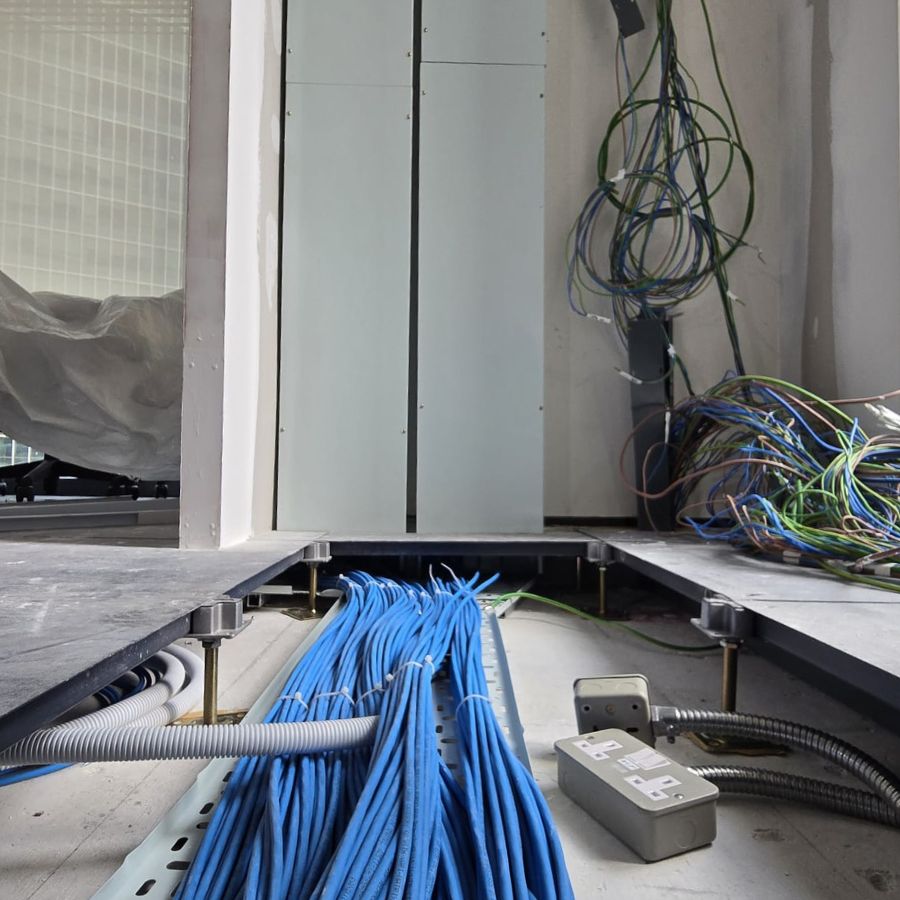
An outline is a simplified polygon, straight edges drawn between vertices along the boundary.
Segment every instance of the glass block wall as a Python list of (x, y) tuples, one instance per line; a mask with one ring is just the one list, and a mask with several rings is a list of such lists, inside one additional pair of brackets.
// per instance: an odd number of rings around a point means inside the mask
[[(0, 268), (29, 291), (51, 291), (100, 299), (111, 294), (158, 295), (183, 287), (190, 0), (0, 0)], [(40, 453), (0, 434), (0, 465), (40, 459)]]
[(0, 268), (30, 291), (47, 290), (99, 298), (111, 294), (161, 294), (183, 285), (183, 263), (190, 2), (183, 0), (0, 0)]

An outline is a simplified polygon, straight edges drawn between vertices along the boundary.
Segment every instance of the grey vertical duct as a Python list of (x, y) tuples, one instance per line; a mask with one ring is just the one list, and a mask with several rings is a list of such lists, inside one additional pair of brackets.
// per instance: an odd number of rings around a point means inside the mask
[(421, 532), (535, 532), (543, 529), (543, 340), (545, 3), (541, 0), (423, 0), (420, 118), (418, 333), (418, 397), (417, 530)]

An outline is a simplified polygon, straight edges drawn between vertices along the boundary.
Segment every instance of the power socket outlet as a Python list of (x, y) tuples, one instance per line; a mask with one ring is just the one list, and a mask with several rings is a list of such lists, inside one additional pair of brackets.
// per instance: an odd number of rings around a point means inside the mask
[(556, 742), (559, 786), (565, 794), (647, 861), (664, 859), (711, 843), (716, 835), (716, 803), (718, 788), (622, 730), (610, 729)]
[(604, 676), (577, 679), (574, 684), (574, 698), (577, 726), (580, 735), (612, 728), (620, 729), (649, 745), (654, 746), (648, 678), (640, 674)]

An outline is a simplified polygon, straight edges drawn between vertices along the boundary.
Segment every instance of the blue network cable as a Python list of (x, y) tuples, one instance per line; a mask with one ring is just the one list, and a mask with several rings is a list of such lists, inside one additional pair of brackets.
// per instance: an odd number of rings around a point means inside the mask
[(68, 768), (68, 764), (57, 764), (31, 767), (18, 767), (4, 771), (0, 771), (0, 787), (20, 783), (26, 781)]
[[(237, 763), (208, 826), (205, 839), (176, 896), (183, 898), (317, 898), (392, 898), (466, 900), (477, 898), (573, 898), (558, 838), (545, 803), (533, 779), (510, 750), (488, 702), (480, 648), (481, 610), (475, 596), (491, 582), (431, 580), (427, 586), (406, 584), (355, 573), (342, 581), (347, 598), (341, 611), (292, 672), (266, 721), (303, 721), (379, 715), (375, 744), (368, 749), (276, 758), (244, 758)], [(456, 703), (462, 776), (459, 782), (439, 753), (433, 699), (434, 678), (447, 676)]]

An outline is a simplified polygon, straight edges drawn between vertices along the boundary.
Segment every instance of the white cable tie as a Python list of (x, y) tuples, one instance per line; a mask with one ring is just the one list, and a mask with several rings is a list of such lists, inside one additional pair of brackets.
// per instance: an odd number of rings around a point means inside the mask
[(384, 693), (385, 689), (381, 683), (378, 683), (371, 689), (362, 694), (356, 701), (356, 705), (358, 705), (364, 701), (368, 697), (376, 693), (380, 692)]
[(352, 706), (355, 706), (353, 699), (346, 687), (339, 691), (329, 692), (325, 692), (315, 695), (310, 701), (310, 706), (317, 701), (324, 698), (339, 697), (346, 699)]
[(627, 176), (627, 172), (625, 168), (621, 168), (614, 177), (610, 179), (611, 183), (617, 184), (623, 181)]
[(610, 325), (613, 323), (611, 318), (594, 313), (587, 313), (586, 316), (588, 319), (600, 322), (603, 324)]
[(621, 369), (615, 370), (624, 378), (628, 381), (636, 385), (642, 385), (644, 382), (629, 372)]
[(671, 412), (671, 410), (667, 409), (665, 413), (665, 427), (664, 442), (667, 446), (670, 441)]
[(463, 698), (457, 706), (455, 711), (455, 715), (458, 716), (459, 711), (464, 704), (471, 700), (482, 700), (490, 704), (491, 702), (491, 698), (482, 694), (472, 693)]
[(396, 677), (400, 675), (403, 670), (410, 667), (416, 667), (424, 670), (425, 665), (430, 665), (434, 670), (434, 664), (431, 657), (427, 656), (423, 662), (425, 663), (414, 660), (409, 661), (399, 666), (394, 673), (388, 673), (385, 677), (385, 681), (388, 683), (392, 682)]
[(668, 355), (673, 361), (676, 360), (678, 355), (673, 345), (670, 343), (667, 348)]
[(740, 298), (732, 291), (730, 289), (726, 291), (726, 298), (732, 302), (740, 302)]
[(417, 667), (423, 670), (424, 666), (423, 663), (415, 660), (410, 660), (399, 667), (394, 674), (395, 676), (400, 674), (403, 670), (409, 667)]
[(296, 694), (283, 696), (279, 699), (283, 701), (288, 701), (300, 703), (308, 712), (310, 706), (304, 701), (301, 693), (299, 692), (294, 693)]

